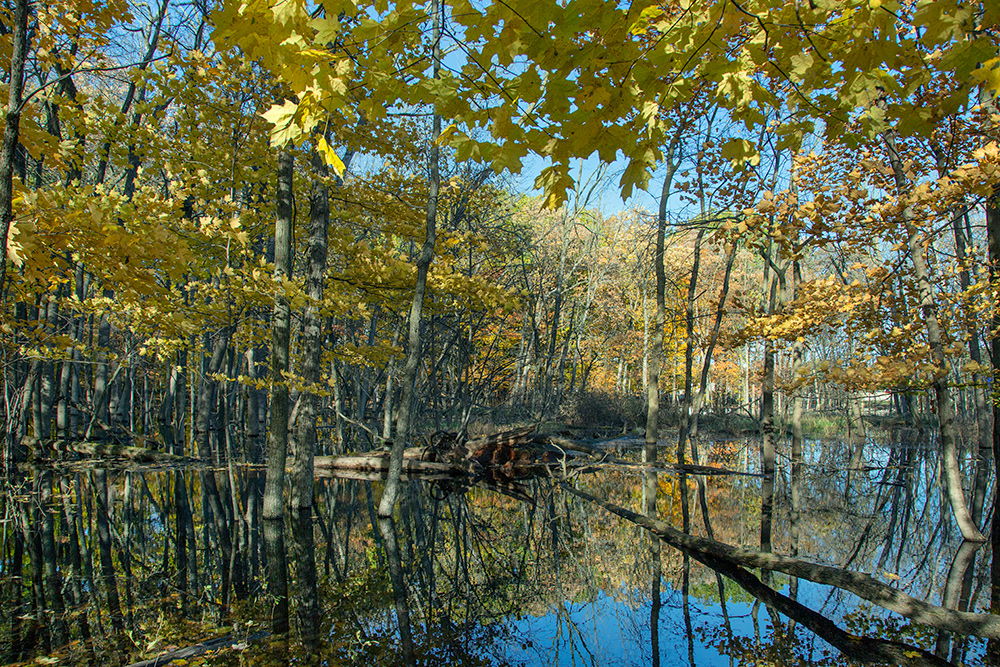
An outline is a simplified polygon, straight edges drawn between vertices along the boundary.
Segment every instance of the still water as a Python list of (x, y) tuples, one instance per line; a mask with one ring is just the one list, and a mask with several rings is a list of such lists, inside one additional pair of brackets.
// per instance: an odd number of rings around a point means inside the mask
[[(880, 646), (904, 664), (987, 665), (987, 638), (939, 631), (880, 608), (845, 590), (781, 574), (704, 563), (574, 492), (580, 491), (615, 505), (726, 544), (761, 550), (762, 479), (754, 474), (680, 475), (610, 464), (571, 472), (567, 478), (495, 479), (468, 488), (449, 480), (409, 480), (392, 523), (375, 521), (380, 480), (317, 478), (309, 553), (305, 555), (295, 519), (282, 526), (289, 570), (290, 633), (280, 637), (269, 632), (275, 600), (265, 575), (268, 552), (261, 513), (263, 471), (235, 464), (221, 469), (118, 466), (99, 468), (66, 461), (53, 466), (25, 468), (2, 499), (2, 647), (4, 663), (128, 665), (166, 655), (178, 664), (471, 665), (821, 665), (878, 664)], [(770, 551), (870, 575), (929, 604), (984, 613), (990, 602), (990, 547), (958, 550), (961, 540), (937, 482), (937, 451), (922, 433), (907, 433), (857, 446), (834, 441), (809, 442), (797, 488), (800, 506), (792, 526), (790, 465), (779, 455)], [(758, 440), (703, 441), (704, 463), (738, 472), (759, 472)], [(312, 575), (318, 582), (318, 605), (311, 607), (299, 590)], [(640, 442), (616, 441), (606, 446), (636, 461)], [(203, 652), (195, 645), (226, 636)], [(967, 456), (965, 478), (972, 479), (972, 461)]]

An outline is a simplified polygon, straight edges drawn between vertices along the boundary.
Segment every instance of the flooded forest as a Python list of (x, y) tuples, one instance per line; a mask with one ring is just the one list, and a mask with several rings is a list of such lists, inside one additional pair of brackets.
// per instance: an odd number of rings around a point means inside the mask
[(5, 665), (589, 665), (717, 666), (1000, 665), (1000, 307), (1000, 27), (992, 4), (948, 0), (809, 2), (534, 0), (367, 2), (363, 0), (8, 0), (0, 6), (0, 234), (0, 351), (3, 485), (0, 494), (0, 655)]

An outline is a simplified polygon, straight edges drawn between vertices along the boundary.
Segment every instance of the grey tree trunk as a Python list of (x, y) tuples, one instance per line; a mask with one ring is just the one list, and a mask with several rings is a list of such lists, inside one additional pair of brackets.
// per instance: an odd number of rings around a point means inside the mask
[(29, 9), (29, 0), (16, 0), (12, 30), (12, 49), (8, 83), (8, 101), (5, 119), (4, 134), (0, 148), (0, 250), (0, 297), (2, 301), (6, 291), (7, 243), (11, 223), (13, 219), (13, 178), (15, 155), (18, 144), (23, 97), (25, 64), (27, 56), (27, 26)]
[(267, 557), (267, 582), (271, 613), (270, 622), (272, 632), (283, 633), (288, 631), (288, 576), (284, 540), (284, 480), (288, 443), (289, 392), (284, 375), (289, 370), (290, 306), (280, 282), (291, 277), (292, 240), (291, 235), (293, 213), (292, 200), (293, 158), (287, 150), (282, 150), (278, 155), (277, 206), (275, 228), (275, 279), (279, 284), (276, 290), (272, 330), (270, 423), (268, 433), (263, 509), (265, 549)]
[[(656, 244), (654, 259), (654, 268), (656, 280), (656, 312), (654, 328), (648, 363), (647, 394), (647, 412), (644, 443), (644, 460), (648, 462), (656, 460), (656, 446), (659, 436), (659, 401), (660, 397), (659, 380), (662, 364), (666, 312), (665, 301), (666, 281), (664, 263), (664, 256), (667, 215), (667, 205), (671, 190), (673, 177), (679, 165), (680, 159), (678, 153), (680, 148), (681, 134), (679, 130), (674, 136), (667, 154), (667, 171), (661, 191), (658, 210)], [(585, 386), (589, 367), (582, 382)]]
[(700, 269), (701, 246), (705, 231), (703, 227), (698, 232), (695, 240), (693, 261), (689, 282), (685, 310), (685, 335), (684, 398), (680, 409), (678, 439), (676, 454), (677, 463), (681, 471), (679, 475), (679, 484), (682, 514), (682, 526), (685, 533), (690, 532), (690, 517), (689, 498), (686, 474), (684, 470), (693, 402), (692, 397), (693, 379), (694, 343), (694, 309), (698, 277)]
[[(422, 312), (429, 267), (433, 258), (436, 235), (436, 223), (439, 187), (440, 183), (438, 138), (441, 132), (441, 115), (434, 113), (430, 140), (430, 174), (428, 186), (425, 238), (417, 263), (417, 278), (409, 315), (409, 331), (406, 362), (402, 374), (399, 410), (385, 487), (378, 508), (379, 517), (390, 517), (397, 499), (401, 473), (403, 452), (409, 439), (411, 411), (415, 381), (420, 355)], [(435, 79), (439, 77), (440, 66), (441, 8), (436, 0), (433, 4), (433, 36), (432, 55)]]
[[(993, 196), (988, 200), (986, 215), (990, 283), (994, 290), (1000, 290), (1000, 188), (994, 188)], [(996, 556), (1000, 553), (1000, 484), (995, 483), (991, 529), (991, 547), (993, 556), (991, 564), (991, 574), (993, 584), (991, 588), (990, 611), (995, 614), (1000, 613), (1000, 557)], [(993, 431), (992, 436), (994, 471), (994, 480), (1000, 480), (1000, 402), (994, 394), (992, 402), (993, 408)], [(994, 378), (1000, 369), (1000, 337), (995, 336), (990, 342), (990, 357)], [(990, 324), (994, 331), (1000, 329), (1000, 311), (995, 309)]]
[[(980, 531), (969, 510), (962, 485), (962, 475), (958, 464), (957, 445), (952, 398), (948, 382), (949, 369), (943, 345), (938, 309), (930, 282), (930, 274), (925, 253), (931, 248), (914, 219), (914, 214), (910, 206), (905, 206), (901, 215), (908, 237), (908, 248), (918, 289), (920, 307), (925, 323), (927, 338), (936, 370), (935, 378), (932, 384), (935, 394), (941, 446), (943, 477), (948, 499), (963, 537), (970, 541), (983, 542), (987, 539)], [(903, 197), (908, 191), (904, 167), (891, 137), (884, 136), (890, 163), (893, 170), (898, 196)]]
[[(971, 380), (977, 425), (977, 436), (978, 452), (972, 503), (972, 520), (978, 526), (982, 525), (983, 511), (988, 488), (989, 474), (992, 464), (992, 441), (990, 429), (990, 412), (987, 406), (986, 378), (979, 372), (973, 372)], [(959, 272), (960, 286), (963, 291), (968, 290), (971, 284), (970, 272), (966, 264), (968, 243), (962, 221), (969, 214), (965, 211), (955, 211), (953, 218), (953, 228), (957, 259), (962, 268)], [(980, 333), (975, 325), (970, 325), (968, 332), (969, 340), (969, 359), (979, 365), (983, 362), (980, 344)]]
[(297, 438), (292, 467), (291, 506), (292, 510), (303, 510), (313, 507), (313, 462), (317, 440), (316, 426), (318, 397), (312, 388), (320, 382), (323, 340), (321, 307), (327, 260), (327, 236), (329, 224), (329, 192), (325, 182), (328, 171), (320, 155), (313, 151), (311, 162), (314, 173), (311, 181), (310, 200), (310, 221), (306, 252), (306, 293), (309, 300), (303, 316), (303, 379), (305, 387), (300, 396), (296, 420)]
[[(801, 502), (800, 495), (802, 479), (803, 449), (803, 439), (802, 416), (803, 408), (802, 387), (797, 387), (793, 391), (792, 402), (791, 429), (792, 433), (791, 446), (791, 481), (789, 519), (789, 529), (791, 541), (791, 554), (797, 557), (800, 538), (800, 514)], [(803, 343), (796, 341), (792, 347), (791, 374), (793, 382), (802, 366), (803, 352)], [(796, 258), (792, 264), (792, 274), (790, 301), (795, 299), (797, 286), (801, 281), (801, 266)], [(793, 580), (794, 589), (797, 594), (797, 580)]]
[[(729, 289), (731, 275), (737, 248), (734, 242), (728, 250), (726, 267), (713, 325), (705, 352), (701, 370), (699, 388), (692, 401), (688, 439), (690, 441), (693, 463), (699, 464), (703, 463), (699, 454), (697, 440), (700, 414), (707, 391), (709, 373), (714, 351), (718, 341)], [(706, 533), (710, 538), (714, 538), (714, 533), (711, 522), (704, 476), (698, 475), (696, 479), (699, 501)]]
[(263, 515), (265, 519), (283, 518), (283, 494), (285, 469), (288, 445), (288, 434), (289, 392), (284, 375), (289, 371), (290, 309), (288, 300), (280, 283), (291, 277), (292, 240), (291, 235), (293, 211), (292, 197), (293, 159), (289, 151), (281, 151), (278, 157), (277, 210), (275, 229), (275, 281), (280, 284), (276, 289), (272, 331), (270, 428), (268, 432), (266, 476)]
[[(761, 396), (761, 414), (760, 418), (762, 441), (761, 459), (762, 467), (762, 494), (760, 539), (761, 551), (770, 553), (772, 528), (776, 443), (774, 416), (775, 365), (775, 356), (774, 341), (766, 338), (764, 342), (764, 363)], [(775, 312), (775, 294), (777, 287), (778, 277), (772, 277), (768, 310), (769, 315)]]

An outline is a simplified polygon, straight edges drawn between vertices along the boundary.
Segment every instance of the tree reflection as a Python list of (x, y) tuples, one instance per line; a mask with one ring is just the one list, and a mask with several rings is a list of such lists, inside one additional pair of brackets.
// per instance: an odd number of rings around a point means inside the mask
[[(809, 660), (826, 647), (842, 651), (826, 663), (900, 658), (899, 650), (918, 653), (915, 664), (973, 663), (984, 658), (985, 642), (945, 623), (948, 634), (924, 631), (858, 605), (851, 588), (822, 588), (807, 581), (817, 568), (775, 574), (771, 587), (738, 563), (703, 558), (704, 553), (656, 539), (639, 519), (670, 524), (683, 538), (757, 548), (762, 507), (758, 476), (706, 476), (696, 490), (663, 469), (613, 466), (556, 483), (549, 478), (490, 480), (491, 488), (415, 480), (404, 483), (396, 515), (380, 522), (374, 509), (379, 481), (328, 478), (316, 482), (314, 507), (281, 520), (263, 519), (259, 469), (234, 467), (224, 474), (203, 469), (57, 467), (25, 469), (8, 480), (2, 550), (3, 639), (7, 663), (52, 656), (67, 664), (130, 664), (228, 634), (241, 652), (259, 664), (286, 664), (311, 655), (320, 661), (370, 665), (409, 664), (497, 665), (572, 662), (587, 664), (748, 664), (764, 654), (778, 661)], [(867, 571), (903, 590), (933, 611), (938, 600), (955, 615), (984, 605), (989, 562), (982, 560), (983, 549), (955, 548), (945, 538), (934, 483), (933, 447), (868, 449), (867, 456), (887, 469), (851, 471), (851, 502), (843, 496), (848, 452), (807, 443), (788, 483), (776, 474), (773, 495), (772, 559), (788, 553), (842, 565), (822, 571)], [(755, 601), (775, 612), (773, 630), (761, 629), (758, 643), (747, 615)], [(728, 465), (755, 449), (733, 442), (717, 444), (709, 455)], [(228, 554), (220, 535), (215, 502), (203, 484), (212, 477), (231, 540)], [(680, 497), (695, 490), (703, 521), (690, 521)], [(588, 495), (635, 514), (626, 521), (604, 513)], [(882, 647), (866, 656), (858, 652), (857, 635)], [(799, 501), (789, 505), (789, 481)], [(906, 525), (908, 535), (888, 536)], [(266, 627), (270, 641), (254, 634)], [(226, 661), (205, 653), (207, 663)]]

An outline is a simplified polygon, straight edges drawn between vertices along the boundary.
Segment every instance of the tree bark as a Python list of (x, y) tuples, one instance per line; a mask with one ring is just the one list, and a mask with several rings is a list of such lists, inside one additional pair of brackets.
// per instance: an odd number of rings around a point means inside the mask
[[(905, 205), (901, 215), (907, 234), (907, 245), (917, 284), (921, 312), (925, 323), (927, 338), (935, 368), (935, 378), (932, 384), (935, 394), (940, 437), (943, 473), (942, 477), (950, 504), (963, 537), (969, 541), (982, 542), (987, 540), (971, 517), (963, 490), (961, 472), (958, 464), (954, 414), (951, 393), (948, 384), (949, 369), (945, 355), (938, 310), (930, 280), (925, 247), (925, 236), (916, 224), (911, 206)], [(901, 198), (907, 194), (906, 177), (902, 162), (892, 138), (886, 135), (884, 138), (897, 189), (897, 195)], [(929, 251), (929, 240), (926, 245)]]
[[(770, 552), (772, 547), (771, 543), (776, 449), (776, 439), (774, 417), (775, 361), (774, 341), (765, 337), (764, 346), (764, 362), (761, 395), (761, 414), (760, 418), (762, 441), (761, 449), (762, 479), (761, 519), (760, 538), (761, 551)], [(773, 314), (775, 309), (775, 294), (777, 287), (778, 277), (774, 276), (771, 281), (768, 314)], [(769, 583), (766, 576), (765, 583)]]
[(12, 30), (12, 46), (10, 72), (8, 82), (8, 102), (5, 119), (4, 134), (0, 148), (0, 303), (4, 298), (6, 289), (7, 247), (10, 227), (13, 220), (13, 178), (15, 155), (18, 144), (23, 98), (25, 64), (28, 50), (27, 28), (29, 9), (29, 0), (16, 0)]
[(283, 518), (283, 493), (285, 469), (288, 445), (288, 430), (289, 394), (285, 376), (289, 368), (290, 307), (281, 282), (291, 278), (292, 229), (292, 193), (293, 159), (288, 151), (283, 150), (278, 158), (277, 209), (275, 228), (275, 280), (278, 284), (276, 289), (272, 331), (270, 423), (268, 432), (266, 476), (263, 515), (265, 519)]
[[(422, 313), (429, 267), (434, 255), (438, 198), (440, 184), (438, 139), (441, 133), (442, 116), (434, 112), (430, 142), (430, 172), (426, 213), (425, 237), (417, 263), (417, 278), (409, 315), (408, 352), (401, 379), (401, 392), (399, 410), (386, 482), (378, 509), (379, 516), (384, 518), (392, 515), (399, 489), (403, 452), (409, 439), (409, 434), (414, 387), (420, 354)], [(433, 5), (433, 35), (432, 56), (435, 78), (439, 77), (440, 68), (441, 8), (436, 0)]]
[(303, 316), (303, 381), (305, 386), (300, 396), (296, 420), (297, 438), (292, 468), (291, 503), (292, 510), (302, 510), (313, 506), (313, 461), (317, 439), (316, 423), (318, 398), (313, 388), (319, 383), (323, 342), (321, 306), (327, 259), (327, 235), (329, 223), (329, 193), (325, 181), (328, 171), (320, 155), (314, 151), (311, 158), (313, 173), (310, 192), (310, 221), (306, 252), (306, 294), (309, 300)]
[[(995, 614), (1000, 614), (1000, 480), (1000, 422), (1000, 407), (994, 382), (994, 392), (992, 397), (993, 427), (992, 438), (995, 485), (991, 529), (991, 548), (992, 552), (991, 573), (992, 579), (990, 611)], [(986, 213), (989, 268), (989, 280), (995, 294), (1000, 292), (1000, 187), (994, 189), (993, 196), (988, 200)], [(990, 342), (990, 356), (994, 379), (1000, 372), (1000, 336), (994, 336)], [(994, 331), (1000, 330), (1000, 310), (995, 302), (990, 325)]]
[(667, 153), (667, 171), (665, 175), (659, 202), (657, 220), (656, 247), (654, 257), (654, 268), (656, 280), (656, 312), (652, 343), (648, 365), (647, 392), (647, 411), (644, 443), (644, 460), (650, 462), (656, 460), (656, 445), (658, 441), (660, 420), (659, 413), (659, 381), (662, 365), (666, 317), (665, 297), (666, 285), (664, 258), (668, 200), (671, 193), (672, 181), (680, 162), (680, 156), (676, 154), (680, 151), (681, 133), (679, 129), (674, 135)]
[(292, 200), (293, 160), (289, 150), (282, 150), (278, 155), (277, 205), (275, 227), (275, 281), (277, 282), (272, 330), (270, 423), (268, 433), (263, 509), (265, 548), (267, 559), (267, 575), (268, 595), (272, 602), (270, 618), (272, 631), (276, 633), (288, 632), (287, 564), (284, 543), (284, 480), (288, 443), (289, 392), (285, 376), (289, 368), (290, 306), (281, 283), (291, 278), (292, 240), (291, 236), (293, 212)]

